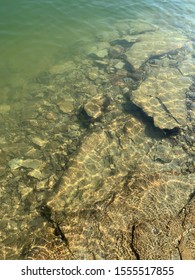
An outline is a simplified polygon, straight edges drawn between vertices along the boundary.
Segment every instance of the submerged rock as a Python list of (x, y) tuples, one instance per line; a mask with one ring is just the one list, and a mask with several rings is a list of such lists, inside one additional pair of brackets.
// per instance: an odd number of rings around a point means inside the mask
[(28, 175), (39, 180), (42, 180), (46, 178), (47, 176), (44, 174), (38, 169), (34, 169), (28, 173)]
[(58, 64), (53, 66), (49, 69), (49, 72), (53, 75), (64, 74), (62, 73), (73, 71), (75, 69), (75, 65), (74, 62), (70, 61), (62, 64)]
[(14, 170), (17, 169), (21, 167), (23, 162), (23, 159), (13, 158), (15, 159), (13, 159), (8, 162), (8, 166), (12, 169), (10, 170)]
[(94, 60), (94, 63), (100, 67), (104, 68), (104, 67), (108, 66), (109, 62), (108, 64), (108, 61), (100, 60)]
[(98, 69), (94, 68), (96, 69), (90, 69), (90, 70), (86, 75), (89, 80), (94, 81), (99, 78), (99, 74), (100, 75), (98, 71)]
[(32, 143), (33, 143), (38, 146), (41, 147), (45, 147), (45, 146), (47, 143), (47, 141), (42, 139), (38, 137), (32, 137), (31, 139)]
[(136, 21), (138, 20), (121, 20), (116, 24), (116, 28), (121, 32), (127, 34), (135, 35), (138, 34), (142, 34), (144, 33), (158, 30), (159, 27), (156, 25), (144, 20)]
[[(179, 212), (189, 202), (189, 198), (194, 190), (193, 182), (195, 178), (194, 174), (188, 175), (176, 174), (178, 165), (168, 165), (174, 156), (178, 157), (177, 153), (163, 156), (163, 148), (170, 147), (168, 143), (164, 146), (162, 141), (162, 149), (158, 149), (158, 156), (163, 159), (163, 167), (159, 168), (154, 161), (149, 159), (147, 155), (149, 150), (150, 140), (144, 133), (144, 128), (137, 120), (122, 116), (115, 119), (103, 130), (94, 131), (85, 137), (77, 155), (73, 159), (63, 177), (58, 191), (48, 202), (45, 208), (50, 213), (53, 220), (60, 225), (60, 231), (67, 237), (68, 244), (64, 247), (55, 236), (49, 233), (49, 229), (39, 235), (41, 246), (34, 244), (28, 253), (27, 258), (40, 259), (43, 252), (47, 252), (47, 256), (54, 259), (92, 259), (135, 259), (139, 258), (144, 259), (179, 259), (179, 252), (175, 249), (185, 232), (182, 228), (182, 221), (177, 221)], [(125, 134), (120, 129), (120, 125), (127, 123)]]
[(125, 52), (127, 62), (128, 61), (132, 66), (133, 64), (134, 69), (139, 69), (149, 58), (157, 56), (161, 56), (174, 50), (180, 49), (186, 45), (188, 41), (188, 38), (184, 35), (177, 32), (173, 30), (159, 30), (155, 31), (149, 32), (142, 34), (137, 35), (133, 35), (133, 36), (134, 41), (136, 38), (136, 43), (132, 45), (132, 47)]
[(124, 52), (124, 48), (121, 46), (115, 46), (110, 48), (109, 49), (109, 56), (112, 58), (120, 58), (122, 57)]
[(164, 68), (157, 69), (146, 78), (141, 84), (138, 89), (132, 92), (131, 99), (133, 103), (142, 109), (146, 114), (154, 119), (154, 125), (162, 129), (172, 129), (178, 127), (185, 126), (187, 122), (186, 95), (186, 91), (192, 83), (192, 81), (190, 78), (182, 76), (178, 70), (174, 68), (162, 67)]
[(20, 164), (22, 167), (34, 169), (40, 168), (43, 163), (42, 161), (34, 159), (25, 159), (27, 160), (23, 160)]
[(70, 98), (67, 98), (69, 99), (59, 101), (57, 104), (60, 110), (64, 113), (71, 113), (74, 109), (74, 99)]
[(8, 163), (8, 164), (12, 171), (13, 170), (18, 169), (18, 168), (23, 167), (33, 169), (40, 168), (43, 163), (42, 161), (35, 159), (21, 159), (15, 158), (11, 160)]
[(120, 70), (124, 68), (125, 64), (124, 62), (120, 61), (118, 62), (113, 66), (118, 70)]
[[(115, 34), (106, 37), (107, 42), (98, 43), (87, 53), (92, 54), (92, 58), (74, 58), (75, 63), (61, 61), (52, 67), (47, 75), (37, 78), (38, 85), (34, 86), (32, 97), (27, 99), (24, 106), (11, 106), (11, 110), (7, 112), (6, 118), (0, 114), (0, 154), (1, 209), (0, 214), (1, 237), (0, 259), (105, 259), (195, 259), (194, 226), (194, 190), (195, 172), (194, 159), (195, 149), (194, 124), (195, 116), (194, 95), (195, 91), (190, 49), (185, 48), (186, 36), (175, 30), (162, 29), (144, 22), (132, 21), (123, 21)], [(39, 85), (46, 82), (48, 86)]]
[(99, 118), (103, 115), (103, 111), (105, 110), (109, 103), (109, 99), (107, 97), (100, 95), (101, 96), (97, 96), (88, 101), (84, 106), (84, 109), (88, 116), (94, 119), (94, 120)]
[(184, 60), (179, 67), (179, 68), (181, 72), (184, 76), (190, 76), (195, 77), (195, 58), (194, 58), (191, 56), (187, 56)]
[[(103, 59), (108, 56), (108, 49), (103, 46), (105, 45), (99, 44), (98, 46), (91, 49), (89, 53), (89, 56), (95, 59), (99, 60)], [(107, 44), (106, 45), (107, 47)]]

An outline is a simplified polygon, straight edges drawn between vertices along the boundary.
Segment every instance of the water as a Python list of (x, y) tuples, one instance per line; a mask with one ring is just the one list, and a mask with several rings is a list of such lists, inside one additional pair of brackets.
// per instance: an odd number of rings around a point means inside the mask
[[(152, 255), (164, 259), (169, 258), (171, 249), (176, 259), (181, 257), (175, 250), (175, 240), (180, 240), (182, 234), (173, 228), (171, 232), (164, 232), (172, 227), (165, 222), (173, 219), (177, 225), (178, 214), (194, 195), (194, 184), (195, 176), (194, 157), (195, 85), (195, 37), (194, 0), (163, 1), (157, 0), (90, 0), (40, 0), (0, 0), (0, 201), (0, 258), (8, 259), (49, 257), (58, 258), (61, 251), (61, 259), (77, 258), (86, 259), (96, 257), (100, 259), (109, 258), (134, 259), (148, 247), (146, 242), (142, 245), (142, 234), (138, 233), (145, 228), (144, 223), (148, 226), (145, 233), (148, 239), (152, 238), (152, 244), (157, 244), (153, 251), (144, 253), (141, 257), (148, 258)], [(168, 248), (164, 255), (159, 256), (161, 240), (166, 244), (172, 244), (174, 248)], [(135, 248), (132, 239), (137, 237), (142, 250)], [(66, 238), (71, 246), (66, 250), (62, 249), (67, 247)], [(172, 232), (179, 234), (172, 238)]]
[(129, 19), (145, 20), (151, 22), (177, 26), (184, 29), (193, 30), (195, 25), (193, 14), (194, 10), (194, 0), (179, 1), (161, 1), (143, 0), (139, 1), (127, 0), (118, 1), (114, 0), (105, 1), (101, 0), (96, 0), (88, 1), (82, 0), (76, 1), (64, 0), (27, 1), (23, 0), (15, 1), (0, 0), (0, 54), (1, 58), (0, 63), (0, 82), (1, 94), (0, 98), (1, 102), (11, 102), (12, 97), (16, 94), (17, 88), (25, 85), (26, 81), (49, 67), (55, 60), (57, 55), (61, 53), (65, 56), (69, 57), (74, 55), (79, 52), (79, 46), (87, 44), (94, 39), (95, 34), (115, 29), (114, 25), (118, 20)]

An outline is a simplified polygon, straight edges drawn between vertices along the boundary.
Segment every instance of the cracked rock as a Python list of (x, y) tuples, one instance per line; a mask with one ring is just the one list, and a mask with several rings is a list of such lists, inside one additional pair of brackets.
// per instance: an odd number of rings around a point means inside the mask
[(186, 95), (186, 91), (192, 83), (192, 81), (190, 78), (182, 76), (180, 72), (176, 69), (167, 67), (163, 67), (150, 74), (140, 85), (137, 90), (133, 91), (131, 97), (132, 102), (143, 110), (146, 114), (154, 119), (154, 125), (162, 129), (172, 129), (176, 127), (185, 126), (187, 122)]

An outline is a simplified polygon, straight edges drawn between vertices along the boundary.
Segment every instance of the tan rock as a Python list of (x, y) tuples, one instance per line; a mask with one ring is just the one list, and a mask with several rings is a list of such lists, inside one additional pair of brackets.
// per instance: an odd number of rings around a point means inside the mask
[(65, 99), (67, 100), (62, 100), (59, 102), (57, 104), (60, 110), (64, 113), (71, 113), (74, 109), (74, 100), (72, 99)]
[(176, 127), (185, 126), (187, 122), (186, 95), (186, 91), (192, 83), (192, 81), (190, 78), (182, 76), (178, 70), (174, 68), (164, 67), (158, 70), (157, 70), (150, 75), (142, 83), (132, 94), (131, 98), (132, 102), (142, 109), (146, 114), (154, 119), (154, 125), (162, 129), (166, 128), (168, 129), (172, 129)]
[(150, 57), (155, 56), (159, 56), (177, 49), (183, 48), (188, 41), (188, 38), (182, 34), (180, 34), (177, 32), (173, 30), (158, 30), (154, 32), (148, 32), (143, 34), (133, 35), (133, 39), (135, 40), (136, 38), (136, 43), (132, 45), (132, 47), (125, 52), (127, 60), (134, 68), (135, 69), (139, 69), (141, 65), (147, 61)]

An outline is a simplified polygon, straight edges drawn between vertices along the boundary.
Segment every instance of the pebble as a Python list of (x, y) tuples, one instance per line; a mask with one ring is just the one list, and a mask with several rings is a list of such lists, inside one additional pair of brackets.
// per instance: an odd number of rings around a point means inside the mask
[(34, 137), (32, 138), (31, 139), (32, 143), (42, 148), (45, 147), (48, 142), (48, 141), (42, 139), (38, 137)]
[(96, 72), (92, 72), (94, 71), (90, 72), (87, 74), (87, 76), (91, 81), (95, 81), (98, 77), (98, 73)]
[(64, 113), (69, 113), (73, 112), (74, 108), (74, 100), (72, 99), (68, 99), (70, 100), (62, 100), (59, 102), (57, 104), (61, 112), (62, 111)]
[(20, 164), (22, 167), (34, 169), (40, 168), (43, 163), (42, 161), (35, 159), (25, 159), (27, 160), (22, 160)]
[(102, 59), (108, 56), (108, 50), (106, 49), (103, 49), (95, 51), (89, 55), (97, 59)]
[(13, 159), (8, 162), (8, 165), (12, 171), (13, 170), (20, 168), (22, 165), (23, 159), (15, 158)]
[(106, 98), (102, 96), (98, 96), (94, 98), (93, 98), (84, 105), (85, 112), (86, 112), (88, 116), (94, 118), (92, 119), (96, 119), (100, 117), (101, 117), (103, 112), (102, 112), (104, 105), (106, 102)]
[(102, 115), (101, 106), (92, 101), (88, 101), (90, 102), (86, 102), (88, 103), (84, 105), (85, 112), (86, 112), (88, 116), (93, 118), (96, 119)]
[(96, 60), (94, 61), (96, 65), (97, 64), (99, 66), (105, 67), (108, 66), (109, 63), (107, 61), (101, 60)]
[(32, 191), (32, 188), (29, 187), (25, 185), (20, 183), (18, 189), (18, 190), (20, 193), (22, 197), (22, 199), (23, 199), (29, 195)]
[(124, 68), (125, 64), (124, 62), (120, 61), (116, 64), (115, 63), (115, 68), (118, 70), (120, 70)]
[(129, 88), (127, 87), (126, 87), (122, 89), (123, 94), (125, 94), (129, 92)]
[(109, 56), (113, 58), (120, 58), (124, 52), (124, 48), (121, 46), (113, 46), (115, 47), (111, 47), (109, 50)]
[(195, 92), (189, 91), (191, 92), (187, 92), (187, 97), (192, 100), (195, 100)]
[(47, 120), (55, 121), (57, 119), (53, 112), (48, 112), (45, 117), (46, 117)]
[(27, 174), (30, 176), (35, 178), (39, 180), (41, 180), (45, 178), (44, 174), (42, 174), (42, 173), (39, 169), (35, 169), (31, 171)]

